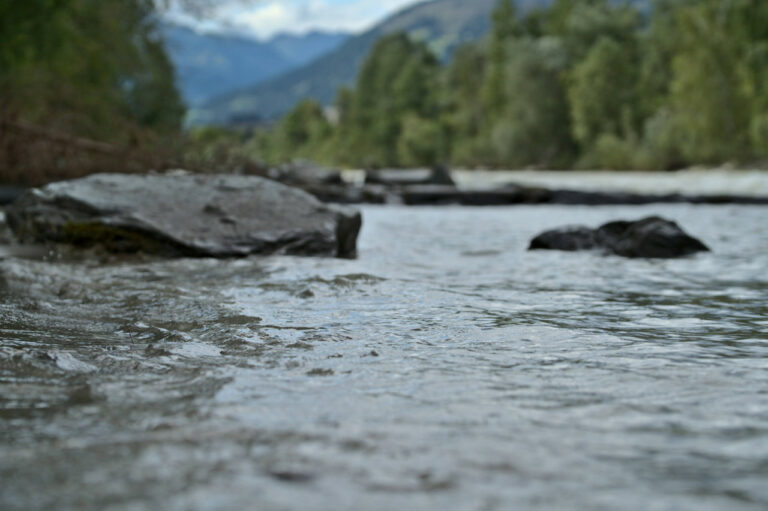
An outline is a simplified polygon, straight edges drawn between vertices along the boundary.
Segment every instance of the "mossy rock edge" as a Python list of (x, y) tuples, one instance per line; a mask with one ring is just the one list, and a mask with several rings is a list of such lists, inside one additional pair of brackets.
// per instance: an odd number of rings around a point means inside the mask
[(112, 253), (142, 253), (158, 255), (183, 255), (183, 250), (172, 243), (137, 229), (107, 225), (96, 222), (69, 222), (63, 226), (61, 233), (61, 241), (78, 247), (88, 247), (99, 246)]

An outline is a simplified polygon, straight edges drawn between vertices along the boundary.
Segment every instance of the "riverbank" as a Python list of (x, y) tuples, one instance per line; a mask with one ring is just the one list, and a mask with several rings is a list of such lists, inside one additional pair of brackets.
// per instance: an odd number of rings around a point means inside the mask
[(535, 204), (589, 205), (634, 205), (660, 203), (724, 204), (768, 204), (768, 171), (711, 169), (673, 172), (598, 171), (505, 171), (455, 170), (449, 173), (455, 185), (429, 183), (429, 169), (400, 171), (392, 169), (385, 172), (390, 178), (389, 184), (378, 179), (372, 183), (366, 171), (350, 170), (340, 172), (340, 183), (316, 182), (306, 181), (299, 186), (327, 202), (421, 205), (478, 205), (493, 206)]
[[(550, 171), (524, 170), (496, 171), (456, 169), (449, 172), (456, 186), (441, 184), (401, 184), (389, 186), (381, 183), (367, 184), (365, 170), (347, 170), (337, 171), (311, 166), (303, 171), (302, 179), (298, 182), (288, 180), (287, 184), (302, 188), (324, 201), (356, 204), (461, 205), (567, 204), (576, 205), (607, 205), (668, 203), (719, 204), (768, 204), (768, 170), (695, 169), (672, 172), (613, 171)], [(0, 185), (0, 206), (10, 204), (24, 192), (24, 188)], [(394, 174), (429, 176), (429, 170), (395, 170), (389, 171)], [(275, 174), (276, 180), (283, 181), (285, 176)]]

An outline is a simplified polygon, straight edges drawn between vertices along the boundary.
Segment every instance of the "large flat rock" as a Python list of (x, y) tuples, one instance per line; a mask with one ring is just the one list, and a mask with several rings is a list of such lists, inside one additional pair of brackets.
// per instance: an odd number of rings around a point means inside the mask
[(252, 176), (184, 174), (174, 175), (136, 175), (100, 174), (81, 179), (50, 184), (42, 188), (29, 191), (6, 210), (8, 224), (21, 242), (53, 242), (80, 245), (102, 245), (113, 252), (142, 252), (170, 255), (226, 257), (276, 253), (299, 255), (350, 257), (355, 255), (357, 238), (361, 225), (361, 214), (354, 209), (325, 205), (308, 193), (263, 178)]

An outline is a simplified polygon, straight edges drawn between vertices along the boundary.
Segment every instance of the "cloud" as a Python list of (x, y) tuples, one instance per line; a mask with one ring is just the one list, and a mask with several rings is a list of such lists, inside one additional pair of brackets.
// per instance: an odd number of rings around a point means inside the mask
[[(214, 15), (204, 20), (199, 19), (190, 23), (202, 29), (215, 31), (235, 29), (264, 38), (270, 37), (277, 33), (304, 33), (315, 30), (359, 32), (371, 26), (393, 12), (407, 5), (415, 3), (416, 0), (257, 0), (249, 2), (245, 1), (221, 2)], [(173, 16), (178, 21), (182, 21), (183, 16)]]
[(296, 6), (288, 5), (284, 2), (267, 2), (260, 5), (238, 11), (221, 14), (223, 18), (233, 24), (247, 27), (254, 32), (262, 36), (267, 36), (280, 27), (288, 27), (295, 23), (297, 16), (297, 11)]

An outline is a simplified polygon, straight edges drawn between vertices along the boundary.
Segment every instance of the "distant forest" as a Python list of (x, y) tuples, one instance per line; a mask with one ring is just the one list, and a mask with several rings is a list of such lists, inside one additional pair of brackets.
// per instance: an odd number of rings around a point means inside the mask
[(672, 169), (695, 165), (756, 164), (768, 158), (768, 2), (761, 0), (660, 0), (642, 11), (634, 4), (603, 0), (555, 0), (550, 7), (517, 14), (510, 0), (501, 0), (493, 14), (493, 30), (484, 43), (461, 47), (448, 66), (441, 66), (425, 45), (398, 34), (381, 39), (368, 58), (353, 90), (340, 90), (336, 104), (338, 122), (328, 121), (321, 106), (306, 100), (284, 117), (275, 129), (255, 142), (255, 150), (272, 163), (299, 157), (335, 164), (354, 166), (420, 166), (443, 162), (465, 167), (520, 168)]
[(136, 171), (181, 165), (215, 171), (251, 171), (256, 161), (271, 165), (295, 159), (310, 159), (324, 164), (359, 167), (409, 167), (444, 163), (462, 167), (537, 168), (674, 169), (693, 165), (756, 164), (768, 160), (768, 2), (761, 0), (657, 0), (649, 9), (610, 0), (554, 0), (550, 7), (519, 13), (510, 0), (501, 0), (493, 15), (492, 31), (484, 41), (460, 48), (449, 63), (441, 64), (427, 46), (400, 33), (380, 39), (368, 57), (353, 88), (340, 90), (333, 111), (307, 99), (270, 129), (199, 128), (185, 133), (182, 127), (185, 109), (174, 83), (174, 73), (153, 21), (155, 5), (151, 0), (28, 0), (0, 2), (0, 181), (34, 183), (97, 171)]

